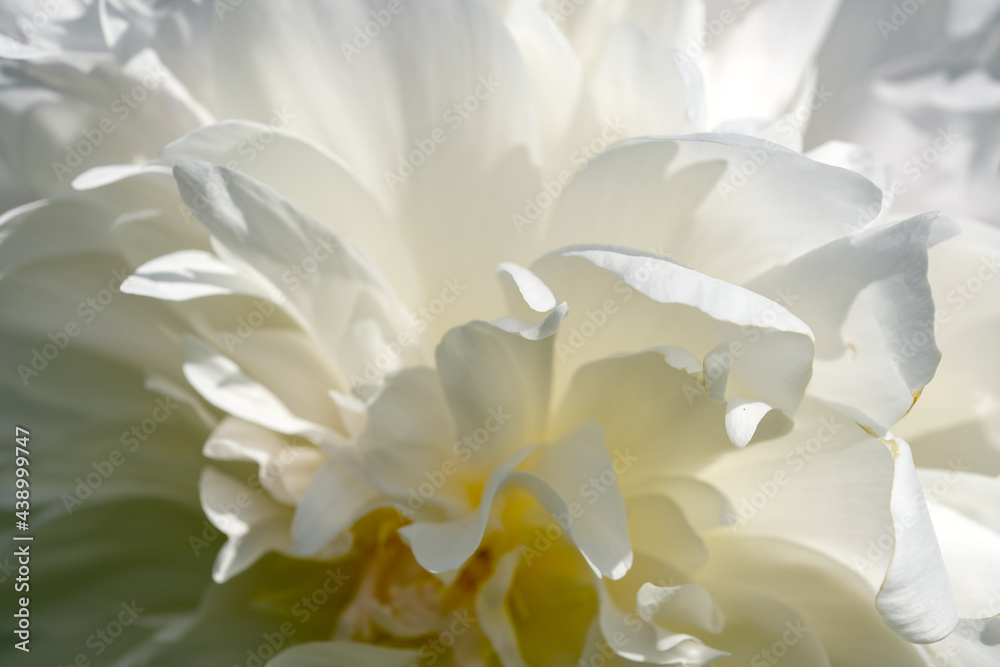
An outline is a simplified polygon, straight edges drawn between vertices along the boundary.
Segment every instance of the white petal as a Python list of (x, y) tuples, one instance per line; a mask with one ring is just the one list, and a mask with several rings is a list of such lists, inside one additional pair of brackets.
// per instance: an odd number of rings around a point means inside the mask
[(920, 466), (952, 467), (948, 460), (960, 459), (971, 469), (984, 474), (1000, 475), (1000, 411), (1000, 356), (995, 354), (995, 338), (1000, 326), (1000, 232), (995, 227), (962, 219), (962, 234), (930, 249), (928, 275), (936, 306), (934, 330), (936, 344), (940, 347), (942, 356), (934, 381), (928, 384), (917, 403), (893, 430), (909, 441)]
[(888, 499), (892, 482), (892, 459), (884, 443), (870, 436), (843, 415), (811, 399), (807, 399), (797, 413), (793, 430), (784, 436), (771, 441), (757, 443), (722, 458), (699, 473), (699, 477), (727, 496), (731, 513), (726, 517), (727, 533), (742, 536), (767, 536), (799, 543), (839, 562), (865, 578), (874, 592), (882, 583), (889, 564), (894, 536)]
[(326, 459), (316, 447), (290, 443), (272, 431), (235, 418), (226, 418), (206, 442), (203, 449), (204, 455), (215, 460), (227, 460), (250, 461), (257, 463), (259, 467), (257, 475), (261, 485), (279, 502), (294, 507), (300, 503), (307, 487), (315, 472)]
[(636, 599), (640, 615), (647, 622), (656, 623), (662, 627), (666, 628), (673, 624), (689, 624), (697, 626), (717, 635), (724, 627), (723, 616), (706, 590), (696, 584), (684, 584), (679, 586), (663, 587), (647, 582), (639, 590)]
[(890, 225), (876, 227), (830, 243), (807, 254), (788, 265), (774, 269), (747, 285), (765, 295), (782, 289), (790, 295), (790, 309), (807, 322), (815, 334), (817, 347), (814, 378), (809, 388), (810, 394), (850, 407), (868, 417), (868, 423), (889, 428), (912, 407), (915, 397), (933, 376), (941, 355), (934, 342), (933, 322), (935, 309), (927, 276), (927, 243), (934, 226), (951, 227), (950, 222), (931, 213)]
[[(617, 484), (617, 477), (609, 486), (603, 483), (616, 472), (615, 465), (605, 448), (604, 431), (597, 422), (587, 422), (576, 430), (550, 445), (539, 447), (538, 458), (532, 461), (530, 470), (538, 478), (526, 477), (523, 481), (523, 486), (536, 495), (553, 515), (564, 513), (574, 502), (582, 508), (582, 515), (571, 520), (566, 530), (593, 568), (609, 579), (621, 579), (631, 566), (633, 558), (629, 535), (625, 504)], [(552, 493), (534, 480), (538, 479), (558, 495), (549, 499)], [(599, 487), (587, 483), (594, 479), (601, 479)]]
[[(613, 119), (627, 131), (628, 136), (665, 135), (687, 134), (695, 130), (692, 117), (703, 104), (696, 96), (689, 101), (688, 96), (696, 92), (688, 88), (675, 52), (646, 35), (638, 26), (624, 22), (613, 29), (591, 76), (591, 91), (598, 116), (604, 119)], [(625, 131), (620, 131), (611, 141), (626, 138)]]
[(964, 618), (979, 619), (992, 617), (1000, 613), (1000, 479), (962, 471), (918, 469), (918, 476), (924, 490), (935, 531), (938, 537), (951, 586), (956, 598), (959, 616)]
[(709, 556), (704, 544), (687, 521), (683, 513), (676, 503), (666, 496), (647, 493), (642, 495), (630, 495), (627, 503), (629, 532), (634, 550), (657, 560), (662, 560), (684, 572), (689, 573), (695, 571), (707, 561)]
[(877, 607), (888, 625), (905, 639), (917, 643), (928, 643), (941, 640), (955, 629), (958, 618), (940, 549), (916, 473), (908, 445), (899, 438), (889, 442), (894, 461), (894, 474), (890, 504), (894, 522), (895, 544), (892, 561), (877, 599)]
[(573, 181), (558, 200), (547, 233), (547, 247), (553, 249), (574, 244), (602, 244), (629, 247), (668, 256), (699, 271), (739, 285), (780, 263), (785, 263), (828, 242), (845, 236), (850, 229), (875, 217), (881, 207), (882, 191), (858, 174), (825, 165), (766, 141), (738, 135), (707, 134), (676, 138), (646, 138), (627, 141), (601, 153)]
[(430, 572), (445, 573), (457, 570), (474, 554), (482, 539), (494, 499), (509, 480), (513, 471), (531, 452), (534, 448), (526, 448), (517, 452), (509, 459), (495, 469), (484, 486), (478, 510), (460, 520), (438, 523), (419, 522), (408, 525), (399, 530), (400, 535), (408, 542), (418, 563)]
[(266, 296), (274, 289), (250, 272), (243, 272), (210, 253), (198, 250), (187, 250), (161, 256), (142, 265), (122, 283), (121, 288), (123, 292), (172, 301), (182, 301), (210, 296), (237, 294), (256, 296)]
[(291, 510), (210, 467), (203, 468), (200, 485), (202, 506), (210, 521), (229, 538), (217, 555), (213, 570), (213, 579), (219, 583), (225, 582), (246, 569), (267, 553), (273, 551), (292, 555), (292, 543), (288, 528), (291, 515)]
[(738, 4), (730, 11), (737, 15), (737, 22), (722, 28), (724, 32), (712, 44), (706, 55), (708, 105), (715, 119), (748, 117), (761, 118), (775, 118), (790, 101), (820, 48), (840, 4), (835, 0), (823, 0), (806, 8), (793, 0), (773, 0), (765, 3), (746, 5)]
[[(367, 250), (409, 308), (415, 309), (426, 304), (427, 296), (400, 228), (391, 214), (391, 202), (386, 201), (385, 192), (371, 190), (361, 183), (355, 170), (337, 155), (296, 133), (295, 118), (289, 118), (285, 124), (268, 124), (232, 119), (200, 128), (163, 148), (156, 162), (171, 166), (190, 161), (205, 161), (220, 165), (238, 164), (241, 172), (264, 184), (324, 225), (339, 238), (357, 243)], [(254, 146), (263, 146), (266, 139), (266, 150), (259, 150)]]
[[(317, 470), (296, 510), (290, 534), (294, 539), (294, 552), (299, 555), (311, 555), (321, 551), (332, 541), (341, 536), (352, 527), (356, 521), (372, 510), (390, 505), (389, 501), (342, 461), (331, 460)], [(344, 552), (346, 548), (336, 550)]]
[[(539, 441), (543, 436), (549, 409), (553, 339), (549, 337), (534, 341), (524, 334), (511, 333), (484, 322), (472, 322), (451, 330), (443, 338), (436, 351), (437, 367), (459, 438), (476, 438), (475, 447), (466, 444), (465, 449), (473, 452), (467, 464), (477, 470), (490, 470), (525, 445)], [(480, 443), (482, 433), (488, 439)]]
[(730, 621), (745, 628), (767, 614), (765, 605), (777, 602), (785, 606), (784, 610), (772, 612), (772, 620), (779, 621), (779, 636), (769, 640), (762, 631), (749, 633), (747, 658), (756, 654), (767, 664), (763, 651), (772, 648), (772, 643), (790, 629), (789, 639), (805, 639), (810, 643), (818, 640), (831, 664), (858, 667), (926, 667), (921, 650), (893, 633), (882, 621), (873, 604), (873, 591), (865, 582), (838, 564), (825, 558), (818, 552), (779, 540), (717, 534), (706, 539), (713, 558), (698, 576), (698, 581), (714, 593), (719, 585), (734, 591), (747, 591), (762, 595), (762, 604), (743, 610), (751, 619), (732, 618), (738, 610), (725, 605), (725, 600), (719, 595), (728, 626)]
[[(792, 417), (810, 379), (813, 343), (810, 329), (781, 305), (748, 290), (709, 277), (660, 257), (605, 247), (580, 247), (563, 250), (536, 263), (536, 271), (572, 306), (556, 346), (562, 363), (556, 366), (562, 377), (587, 360), (661, 346), (667, 342), (705, 355), (705, 388), (713, 398), (759, 401)], [(728, 424), (735, 445), (745, 446), (768, 410), (747, 411), (742, 402)], [(575, 258), (581, 258), (592, 264), (590, 268)]]
[[(286, 295), (288, 309), (341, 364), (344, 386), (348, 376), (364, 373), (365, 362), (371, 362), (364, 347), (374, 334), (385, 340), (393, 339), (407, 327), (401, 305), (377, 268), (360, 247), (341, 241), (319, 223), (261, 184), (237, 172), (203, 163), (185, 163), (174, 168), (184, 201), (227, 253), (259, 272)], [(406, 345), (392, 361), (395, 366), (418, 355), (415, 348)]]
[(184, 373), (191, 385), (210, 403), (220, 409), (244, 420), (287, 435), (301, 435), (317, 442), (338, 444), (341, 439), (325, 428), (296, 416), (266, 388), (245, 375), (239, 367), (232, 361), (191, 336), (184, 336), (183, 341), (187, 360), (184, 364)]
[[(404, 370), (388, 378), (385, 385), (369, 406), (367, 427), (358, 439), (358, 448), (374, 482), (385, 492), (398, 498), (413, 511), (420, 510), (428, 500), (432, 505), (456, 509), (467, 508), (467, 494), (464, 487), (463, 461), (457, 450), (458, 436), (440, 380), (433, 369), (414, 368)], [(433, 491), (431, 497), (415, 490), (428, 485)]]
[(576, 375), (553, 420), (553, 430), (568, 430), (588, 420), (599, 420), (604, 428), (607, 442), (613, 447), (612, 454), (627, 461), (626, 469), (619, 476), (619, 485), (627, 490), (661, 479), (666, 475), (681, 475), (699, 470), (723, 454), (734, 451), (724, 428), (724, 405), (708, 398), (694, 379), (666, 363), (659, 352), (646, 352), (602, 360), (583, 367)]
[(500, 265), (498, 273), (509, 278), (516, 289), (520, 299), (516, 300), (512, 299), (508, 301), (523, 301), (533, 312), (545, 313), (555, 308), (559, 303), (556, 297), (544, 282), (528, 269), (511, 263), (505, 262)]

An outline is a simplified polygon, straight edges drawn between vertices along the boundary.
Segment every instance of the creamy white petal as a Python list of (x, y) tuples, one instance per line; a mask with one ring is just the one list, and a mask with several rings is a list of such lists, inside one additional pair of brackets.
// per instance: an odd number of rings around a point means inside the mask
[(634, 487), (647, 484), (666, 475), (681, 475), (699, 470), (718, 457), (734, 450), (724, 429), (724, 405), (706, 397), (700, 386), (690, 375), (667, 364), (659, 352), (647, 352), (594, 362), (583, 367), (575, 376), (553, 420), (554, 428), (567, 429), (591, 419), (602, 422), (612, 456), (620, 456), (633, 463), (619, 477), (619, 485), (627, 492)]
[[(294, 540), (294, 552), (299, 555), (310, 555), (315, 554), (348, 531), (357, 520), (372, 510), (389, 505), (388, 499), (369, 484), (350, 466), (343, 461), (331, 460), (322, 465), (315, 473), (296, 511), (291, 528), (291, 536)], [(350, 533), (345, 540), (337, 540), (337, 545), (332, 549), (335, 555), (346, 553), (350, 546)]]
[(928, 643), (941, 640), (955, 629), (958, 619), (954, 598), (951, 591), (940, 549), (916, 473), (908, 444), (899, 439), (888, 441), (894, 461), (894, 474), (890, 503), (895, 541), (892, 560), (876, 601), (878, 609), (889, 626), (904, 638), (914, 643)]
[[(440, 380), (435, 370), (424, 368), (410, 368), (391, 376), (369, 406), (367, 428), (358, 436), (357, 445), (374, 482), (386, 493), (397, 497), (413, 511), (420, 510), (426, 502), (456, 511), (467, 507), (467, 494), (461, 482), (467, 481), (463, 467), (472, 451), (467, 447), (460, 453), (458, 436)], [(430, 493), (415, 490), (429, 488)]]
[(257, 477), (260, 483), (278, 502), (294, 507), (302, 502), (303, 496), (316, 470), (326, 459), (317, 448), (289, 442), (272, 431), (236, 418), (227, 418), (214, 431), (203, 447), (204, 456), (217, 460), (253, 461), (259, 465)]
[(740, 536), (767, 536), (796, 542), (834, 559), (866, 579), (873, 592), (881, 585), (889, 564), (894, 536), (888, 499), (892, 482), (892, 459), (884, 443), (870, 436), (843, 415), (808, 398), (796, 416), (794, 430), (777, 439), (752, 445), (744, 450), (726, 455), (699, 473), (699, 477), (726, 495), (730, 505), (726, 533)]
[(630, 495), (627, 500), (629, 533), (634, 550), (657, 560), (663, 560), (687, 573), (695, 571), (707, 561), (709, 555), (700, 537), (694, 531), (679, 506), (667, 496), (646, 493), (639, 495)]
[(181, 301), (209, 296), (236, 294), (264, 297), (273, 291), (272, 287), (255, 275), (223, 261), (211, 253), (198, 250), (188, 250), (164, 255), (142, 265), (122, 283), (122, 292), (172, 301)]
[[(582, 510), (581, 516), (573, 518), (565, 529), (592, 567), (608, 579), (620, 579), (630, 569), (633, 559), (625, 504), (617, 482), (615, 463), (606, 451), (603, 428), (596, 422), (586, 422), (573, 432), (553, 443), (539, 447), (537, 457), (528, 462), (533, 476), (523, 478), (523, 485), (537, 497), (553, 515), (564, 515), (576, 503)], [(600, 479), (600, 484), (593, 485), (593, 479)], [(605, 483), (610, 478), (611, 484)]]
[(927, 276), (927, 243), (934, 227), (955, 230), (951, 222), (931, 212), (887, 226), (880, 226), (828, 244), (809, 253), (786, 266), (776, 268), (751, 282), (748, 286), (764, 295), (785, 290), (794, 302), (788, 307), (808, 323), (816, 336), (815, 374), (808, 390), (812, 395), (851, 407), (867, 416), (870, 424), (889, 428), (909, 410), (918, 394), (933, 376), (941, 355), (934, 341), (933, 321), (935, 309)]
[[(770, 651), (773, 659), (783, 647), (774, 647), (774, 641), (783, 643), (819, 640), (831, 664), (864, 667), (925, 667), (926, 663), (921, 650), (893, 633), (882, 621), (873, 605), (873, 591), (866, 583), (850, 571), (813, 550), (779, 540), (717, 534), (706, 539), (713, 557), (696, 579), (711, 590), (714, 584), (724, 584), (739, 590), (753, 591), (785, 606), (786, 612), (779, 612), (777, 634), (770, 639), (762, 632), (750, 637), (751, 656), (757, 654), (766, 665), (765, 649)], [(755, 616), (764, 616), (764, 608), (750, 609), (749, 613)]]
[(343, 440), (324, 427), (297, 417), (266, 388), (245, 375), (233, 361), (215, 351), (197, 339), (186, 335), (183, 340), (187, 360), (184, 364), (184, 373), (191, 385), (210, 403), (229, 414), (287, 435), (301, 435), (319, 443), (338, 445)]
[(596, 113), (607, 124), (612, 119), (624, 128), (613, 138), (620, 139), (631, 136), (687, 134), (695, 130), (694, 123), (698, 108), (704, 103), (695, 96), (697, 92), (689, 87), (681, 70), (680, 56), (673, 50), (649, 37), (636, 24), (622, 23), (611, 31), (600, 57), (589, 80)]
[(847, 235), (848, 230), (875, 217), (881, 206), (882, 192), (859, 174), (822, 164), (765, 140), (731, 134), (709, 134), (675, 138), (641, 138), (621, 144), (598, 155), (561, 195), (547, 230), (548, 249), (585, 242), (624, 246), (665, 255), (705, 273), (739, 285), (780, 263), (785, 263), (828, 242)]
[(708, 665), (727, 654), (703, 644), (695, 637), (688, 634), (670, 632), (652, 623), (641, 620), (637, 610), (623, 611), (616, 606), (603, 583), (599, 579), (596, 583), (600, 599), (599, 626), (604, 638), (626, 637), (627, 641), (623, 643), (617, 642), (611, 645), (612, 650), (627, 661), (631, 660), (637, 663), (648, 663), (699, 667)]
[(529, 269), (508, 262), (504, 262), (498, 268), (498, 273), (505, 286), (512, 284), (516, 290), (517, 298), (508, 290), (508, 300), (511, 312), (517, 313), (517, 306), (521, 303), (526, 304), (532, 312), (545, 313), (555, 308), (560, 303), (549, 287)]
[(516, 43), (529, 73), (541, 137), (542, 154), (545, 164), (543, 174), (547, 177), (554, 175), (556, 170), (568, 161), (572, 142), (580, 133), (575, 124), (585, 99), (585, 81), (581, 65), (564, 35), (545, 13), (540, 3), (533, 0), (511, 0), (502, 11), (504, 22)]
[(705, 57), (708, 104), (714, 119), (729, 118), (772, 118), (777, 116), (791, 100), (821, 46), (839, 5), (839, 0), (823, 0), (806, 7), (792, 0), (774, 0), (766, 3), (737, 4), (729, 12), (738, 18), (732, 25), (723, 25), (721, 34), (712, 44)]
[(273, 551), (292, 555), (292, 542), (288, 527), (291, 511), (270, 498), (207, 466), (202, 472), (200, 485), (202, 505), (207, 516), (217, 528), (227, 535), (228, 539), (217, 555), (213, 571), (213, 579), (219, 583), (225, 582), (249, 567), (266, 553)]
[(975, 471), (992, 475), (1000, 474), (1000, 436), (997, 407), (1000, 403), (999, 371), (993, 341), (1000, 326), (1000, 280), (996, 280), (1000, 267), (1000, 231), (983, 223), (961, 220), (962, 234), (930, 249), (928, 277), (933, 293), (935, 306), (934, 335), (943, 357), (934, 380), (926, 387), (919, 401), (894, 430), (911, 442), (918, 465), (948, 468), (947, 458), (960, 458)]
[(475, 438), (471, 446), (466, 440), (465, 449), (471, 451), (467, 466), (477, 470), (489, 471), (520, 448), (538, 442), (544, 435), (549, 411), (553, 338), (549, 336), (534, 341), (524, 334), (511, 333), (484, 322), (472, 322), (447, 332), (436, 350), (437, 368), (459, 438)]
[(427, 296), (408, 246), (392, 213), (393, 204), (381, 190), (372, 190), (361, 183), (353, 167), (327, 149), (296, 133), (296, 116), (292, 110), (284, 109), (281, 121), (261, 123), (232, 119), (200, 128), (163, 147), (156, 162), (172, 166), (194, 160), (223, 165), (237, 165), (241, 172), (261, 182), (317, 220), (339, 237), (360, 244), (385, 274), (402, 300), (413, 310), (426, 304)]
[(430, 572), (445, 573), (457, 570), (478, 548), (485, 530), (493, 502), (497, 495), (508, 482), (514, 469), (532, 452), (533, 448), (526, 448), (517, 452), (509, 459), (495, 469), (488, 479), (483, 489), (478, 509), (473, 513), (459, 520), (437, 523), (418, 522), (405, 526), (399, 530), (400, 535), (408, 542), (418, 563)]
[(572, 306), (556, 348), (561, 363), (556, 366), (562, 378), (587, 360), (656, 347), (668, 342), (704, 355), (705, 388), (714, 399), (747, 399), (767, 404), (767, 410), (749, 410), (740, 402), (726, 424), (734, 445), (746, 446), (761, 420), (773, 407), (793, 416), (811, 375), (813, 340), (809, 327), (779, 304), (750, 291), (704, 275), (657, 256), (606, 247), (569, 248), (537, 262), (536, 270)]
[[(360, 247), (341, 241), (318, 222), (260, 183), (227, 168), (192, 162), (174, 168), (184, 201), (228, 254), (252, 267), (282, 291), (287, 299), (288, 307), (342, 366), (343, 380), (346, 386), (348, 376), (363, 372), (367, 351), (362, 345), (372, 337), (363, 335), (362, 329), (370, 325), (383, 340), (394, 339), (406, 326), (400, 304), (378, 269)], [(392, 361), (394, 366), (414, 357), (418, 350), (406, 345)]]

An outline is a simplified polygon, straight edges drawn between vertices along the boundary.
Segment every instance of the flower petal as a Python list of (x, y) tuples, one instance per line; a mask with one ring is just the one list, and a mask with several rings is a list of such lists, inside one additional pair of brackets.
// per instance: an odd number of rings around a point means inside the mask
[(899, 439), (889, 441), (894, 463), (894, 474), (890, 506), (894, 522), (895, 544), (892, 560), (876, 601), (878, 609), (889, 626), (904, 638), (915, 643), (929, 643), (941, 640), (955, 629), (958, 617), (940, 549), (917, 476), (908, 444)]
[(562, 364), (556, 366), (563, 375), (587, 360), (661, 346), (668, 342), (704, 355), (705, 389), (716, 399), (749, 399), (767, 404), (768, 410), (750, 410), (743, 401), (735, 406), (736, 413), (726, 421), (733, 444), (744, 447), (769, 409), (777, 408), (792, 417), (810, 379), (813, 344), (810, 328), (779, 304), (750, 291), (704, 275), (660, 257), (607, 247), (579, 247), (562, 250), (539, 261), (535, 269), (572, 307), (562, 328), (557, 350)]
[(556, 205), (546, 231), (546, 248), (553, 249), (576, 244), (601, 244), (629, 247), (664, 255), (714, 277), (740, 285), (780, 263), (786, 263), (807, 252), (846, 235), (847, 231), (874, 218), (881, 206), (883, 192), (859, 174), (820, 163), (770, 142), (740, 135), (706, 134), (675, 138), (644, 138), (623, 142), (601, 153), (569, 184)]
[(933, 376), (941, 355), (934, 342), (933, 325), (935, 309), (927, 276), (927, 243), (935, 228), (955, 229), (951, 222), (930, 212), (892, 225), (880, 226), (828, 244), (755, 279), (747, 286), (765, 295), (784, 289), (793, 301), (789, 308), (807, 322), (816, 335), (817, 349), (810, 394), (849, 407), (866, 416), (871, 426), (889, 428), (912, 407), (915, 397)]
[(229, 538), (217, 555), (213, 571), (213, 579), (218, 583), (225, 582), (251, 566), (266, 553), (274, 551), (292, 555), (292, 541), (288, 529), (292, 511), (264, 495), (256, 494), (248, 487), (210, 467), (205, 467), (202, 472), (200, 485), (202, 506), (210, 521)]
[(315, 473), (295, 513), (290, 535), (294, 540), (294, 553), (301, 555), (312, 555), (318, 553), (339, 537), (344, 537), (333, 550), (336, 555), (342, 555), (350, 548), (350, 536), (347, 532), (358, 519), (376, 508), (390, 506), (389, 500), (369, 484), (350, 466), (341, 461), (331, 460), (322, 465)]
[(164, 255), (145, 263), (123, 282), (121, 288), (122, 292), (172, 301), (180, 301), (217, 295), (239, 294), (262, 297), (267, 296), (273, 289), (263, 280), (251, 273), (243, 271), (207, 252), (198, 250), (187, 250)]
[[(254, 269), (282, 291), (287, 299), (287, 308), (299, 321), (342, 365), (342, 382), (347, 386), (347, 376), (363, 372), (372, 335), (389, 341), (407, 327), (401, 305), (377, 268), (360, 248), (340, 241), (318, 222), (263, 185), (237, 172), (204, 163), (191, 162), (175, 167), (175, 176), (186, 204), (209, 230), (224, 253)], [(402, 348), (392, 364), (419, 356), (415, 347)]]
[(266, 388), (245, 375), (233, 361), (215, 351), (194, 337), (184, 336), (183, 343), (187, 359), (184, 365), (184, 373), (190, 383), (208, 402), (234, 416), (286, 435), (300, 435), (318, 443), (338, 445), (344, 441), (328, 429), (296, 416)]

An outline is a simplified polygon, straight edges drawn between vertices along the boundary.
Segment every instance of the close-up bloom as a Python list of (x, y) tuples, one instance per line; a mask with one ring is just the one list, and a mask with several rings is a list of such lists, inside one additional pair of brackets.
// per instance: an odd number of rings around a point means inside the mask
[(991, 0), (302, 0), (8, 0), (0, 3), (0, 325), (3, 358), (4, 506), (9, 509), (0, 569), (11, 630), (0, 654), (4, 665), (204, 667), (619, 666), (1000, 666), (1000, 215), (1000, 4)]

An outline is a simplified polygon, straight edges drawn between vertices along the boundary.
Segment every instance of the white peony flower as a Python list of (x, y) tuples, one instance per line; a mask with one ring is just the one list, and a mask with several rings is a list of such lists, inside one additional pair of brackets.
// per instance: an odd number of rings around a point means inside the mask
[(158, 9), (130, 3), (82, 3), (39, 18), (14, 2), (3, 21), (29, 40), (5, 41), (4, 137), (8, 203), (46, 197), (11, 209), (0, 220), (0, 278), (8, 419), (33, 431), (32, 506), (37, 601), (53, 625), (33, 628), (32, 649), (59, 665), (99, 658), (121, 665), (632, 665), (988, 665), (997, 662), (1000, 592), (995, 376), (991, 365), (1000, 238), (994, 228), (926, 212), (902, 219), (888, 208), (886, 184), (840, 143), (799, 152), (821, 87), (812, 65), (839, 6), (759, 3), (437, 2), (269, 4), (220, 0)]

